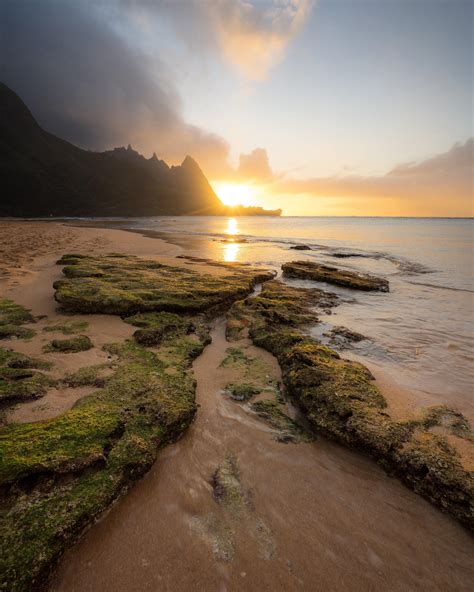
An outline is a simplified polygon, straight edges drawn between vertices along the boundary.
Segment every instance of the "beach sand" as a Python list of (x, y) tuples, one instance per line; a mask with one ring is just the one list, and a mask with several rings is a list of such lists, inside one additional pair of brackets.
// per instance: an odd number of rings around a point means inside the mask
[[(152, 591), (322, 590), (426, 590), (453, 591), (470, 590), (474, 575), (472, 564), (473, 541), (463, 528), (395, 480), (390, 478), (372, 461), (319, 437), (315, 443), (293, 445), (276, 442), (268, 426), (249, 414), (245, 407), (222, 396), (223, 386), (236, 379), (235, 371), (220, 367), (227, 347), (221, 322), (213, 328), (213, 343), (194, 364), (199, 409), (197, 418), (182, 440), (164, 449), (151, 471), (74, 547), (64, 555), (50, 590), (69, 592), (139, 592)], [(102, 315), (74, 315), (74, 319), (90, 323), (85, 332), (95, 344), (92, 350), (73, 354), (41, 353), (44, 344), (61, 335), (43, 329), (71, 318), (56, 310), (52, 285), (62, 274), (55, 261), (67, 251), (91, 254), (122, 253), (137, 255), (214, 274), (226, 274), (226, 269), (195, 260), (175, 259), (186, 251), (162, 240), (120, 230), (70, 226), (59, 222), (1, 221), (0, 226), (0, 293), (31, 309), (41, 319), (34, 325), (37, 335), (30, 340), (4, 340), (2, 346), (55, 362), (52, 377), (109, 360), (101, 345), (130, 337), (135, 329), (117, 317)], [(53, 417), (72, 407), (79, 398), (91, 392), (91, 388), (60, 388), (50, 390), (44, 398), (17, 406), (6, 413), (6, 421), (32, 421)], [(211, 475), (230, 455), (234, 457), (249, 501), (238, 514), (226, 511), (212, 498)], [(413, 402), (381, 375), (376, 378), (395, 415), (402, 416)], [(280, 371), (273, 357), (244, 341), (240, 344), (267, 367), (268, 376), (278, 381)], [(461, 452), (469, 465), (473, 447)], [(408, 404), (399, 404), (404, 396)]]

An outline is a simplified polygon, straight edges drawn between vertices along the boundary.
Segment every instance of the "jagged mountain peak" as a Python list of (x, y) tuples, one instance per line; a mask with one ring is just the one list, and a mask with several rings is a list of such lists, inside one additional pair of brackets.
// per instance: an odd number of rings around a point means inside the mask
[[(2, 171), (2, 192), (5, 197), (0, 201), (0, 216), (144, 216), (207, 213), (220, 213), (223, 206), (194, 159), (187, 157), (181, 166), (171, 168), (155, 154), (148, 160), (130, 145), (103, 152), (83, 150), (43, 130), (18, 95), (5, 85), (0, 83), (0, 164)], [(199, 170), (199, 176), (189, 173)]]

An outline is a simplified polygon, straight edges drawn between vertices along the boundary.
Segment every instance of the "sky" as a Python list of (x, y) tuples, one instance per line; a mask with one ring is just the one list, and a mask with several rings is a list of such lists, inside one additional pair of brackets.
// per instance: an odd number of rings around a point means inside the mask
[(473, 3), (459, 0), (74, 0), (1, 0), (0, 5), (0, 79), (20, 95), (44, 128), (87, 149), (102, 150), (129, 143), (147, 157), (153, 153), (176, 165), (189, 153), (198, 161), (219, 196), (228, 202), (283, 209), (285, 215), (473, 216), (473, 175), (472, 104), (473, 84)]

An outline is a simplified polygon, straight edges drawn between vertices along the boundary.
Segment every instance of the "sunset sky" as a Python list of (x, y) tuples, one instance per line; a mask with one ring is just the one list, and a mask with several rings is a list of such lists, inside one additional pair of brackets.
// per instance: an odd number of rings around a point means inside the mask
[(129, 143), (148, 157), (154, 152), (171, 164), (181, 162), (188, 152), (197, 159), (218, 194), (230, 203), (240, 202), (267, 207), (281, 207), (287, 215), (357, 215), (472, 216), (473, 165), (472, 116), (472, 2), (457, 0), (337, 0), (166, 2), (115, 1), (3, 0), (0, 4), (0, 33), (2, 37), (1, 79), (23, 98), (42, 125), (49, 131), (87, 148), (100, 150)]

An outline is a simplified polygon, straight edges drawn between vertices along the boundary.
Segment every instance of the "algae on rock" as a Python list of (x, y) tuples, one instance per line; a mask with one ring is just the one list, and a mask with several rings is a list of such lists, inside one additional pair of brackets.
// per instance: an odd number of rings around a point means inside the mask
[(105, 363), (79, 368), (76, 372), (68, 373), (61, 381), (66, 385), (73, 388), (85, 386), (94, 386), (98, 388), (103, 388), (107, 381), (107, 373), (111, 373), (112, 369), (111, 364)]
[(13, 337), (24, 339), (29, 339), (35, 335), (35, 331), (29, 328), (23, 327), (24, 324), (37, 322), (30, 311), (24, 307), (8, 299), (0, 298), (0, 339), (9, 339)]
[(292, 261), (282, 265), (283, 274), (285, 277), (314, 280), (359, 290), (389, 292), (389, 283), (386, 279), (377, 277), (369, 274), (363, 274), (341, 269), (335, 267), (308, 261)]
[(52, 325), (48, 325), (43, 328), (43, 331), (48, 332), (60, 332), (66, 335), (70, 335), (79, 333), (86, 330), (88, 327), (89, 323), (85, 321), (65, 321), (67, 322), (57, 323)]
[(9, 404), (14, 402), (37, 398), (43, 396), (50, 387), (54, 386), (55, 382), (52, 378), (37, 370), (48, 370), (51, 366), (49, 363), (36, 359), (0, 347), (0, 404)]
[(92, 256), (66, 255), (57, 263), (65, 265), (63, 272), (66, 278), (55, 282), (55, 298), (62, 308), (72, 312), (117, 314), (124, 316), (153, 311), (196, 313), (223, 306), (229, 306), (232, 302), (249, 294), (256, 283), (270, 279), (275, 275), (271, 271), (252, 268), (237, 267), (224, 276), (215, 276), (204, 274), (185, 268), (169, 266), (153, 261), (124, 255)]
[[(138, 327), (133, 340), (109, 345), (103, 348), (117, 359), (111, 362), (111, 373), (103, 380), (101, 365), (82, 369), (62, 379), (68, 385), (92, 384), (101, 388), (79, 400), (74, 407), (59, 417), (39, 422), (8, 425), (0, 429), (0, 484), (4, 502), (0, 510), (0, 589), (12, 592), (22, 592), (39, 589), (47, 578), (54, 563), (65, 549), (135, 480), (150, 468), (161, 446), (178, 438), (193, 420), (196, 411), (195, 382), (189, 371), (192, 360), (199, 355), (211, 340), (204, 315), (230, 306), (237, 299), (248, 295), (256, 282), (273, 277), (271, 272), (247, 268), (235, 268), (227, 276), (214, 276), (126, 256), (89, 257), (69, 254), (62, 259), (66, 279), (56, 282), (56, 300), (69, 311), (120, 314), (128, 322)], [(52, 341), (53, 350), (89, 345), (89, 339), (80, 335), (67, 340)], [(185, 318), (172, 312), (195, 314)], [(153, 351), (144, 347), (142, 343), (153, 344)]]
[(304, 442), (310, 442), (314, 440), (314, 436), (309, 431), (305, 429), (288, 416), (283, 409), (283, 405), (277, 401), (266, 399), (252, 403), (251, 407), (254, 412), (277, 431), (276, 438), (278, 441), (286, 443), (289, 442), (297, 443)]
[(89, 337), (82, 335), (66, 339), (56, 339), (51, 341), (51, 342), (42, 348), (44, 352), (53, 352), (72, 353), (86, 351), (93, 348), (93, 344)]
[(227, 456), (223, 463), (217, 467), (212, 477), (211, 482), (213, 490), (213, 496), (216, 501), (221, 503), (234, 512), (240, 512), (248, 503), (248, 497), (241, 484), (240, 479), (239, 471), (236, 458), (233, 456)]
[[(193, 419), (196, 409), (194, 397), (195, 381), (187, 371), (192, 359), (189, 348), (174, 347), (173, 338), (169, 344), (163, 343), (162, 348), (167, 347), (167, 362), (160, 358), (160, 350), (152, 352), (132, 341), (111, 345), (106, 349), (118, 357), (116, 370), (107, 380), (103, 388), (81, 399), (71, 410), (54, 419), (27, 424), (13, 424), (0, 429), (0, 485), (5, 493), (6, 502), (0, 511), (0, 544), (3, 551), (0, 560), (0, 589), (15, 592), (37, 589), (47, 577), (54, 562), (71, 542), (136, 479), (151, 467), (160, 446), (179, 437)], [(171, 374), (166, 371), (170, 365), (175, 370)]]
[(472, 476), (462, 464), (459, 454), (442, 435), (430, 433), (431, 425), (448, 425), (451, 432), (468, 440), (472, 439), (472, 432), (465, 418), (455, 410), (431, 411), (420, 421), (395, 421), (386, 411), (386, 402), (368, 369), (358, 363), (343, 359), (334, 351), (303, 333), (304, 326), (314, 319), (311, 309), (312, 290), (290, 287), (276, 280), (265, 284), (260, 294), (237, 304), (228, 312), (228, 319), (245, 320), (249, 328), (249, 335), (254, 344), (271, 352), (280, 363), (286, 394), (295, 401), (314, 429), (350, 447), (361, 450), (375, 458), (390, 472), (398, 476), (404, 483), (470, 528), (474, 528), (474, 485)]

